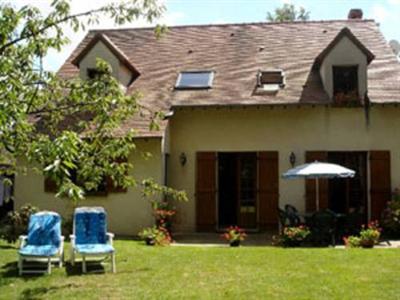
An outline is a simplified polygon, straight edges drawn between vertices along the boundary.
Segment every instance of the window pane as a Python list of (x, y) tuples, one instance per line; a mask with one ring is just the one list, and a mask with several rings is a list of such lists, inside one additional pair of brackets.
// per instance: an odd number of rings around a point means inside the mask
[(357, 95), (358, 93), (358, 70), (357, 66), (341, 67), (335, 66), (333, 67), (334, 87), (334, 94), (336, 95), (339, 93), (348, 94), (353, 93)]
[(212, 81), (213, 73), (211, 72), (181, 72), (176, 87), (179, 88), (210, 88), (212, 85)]

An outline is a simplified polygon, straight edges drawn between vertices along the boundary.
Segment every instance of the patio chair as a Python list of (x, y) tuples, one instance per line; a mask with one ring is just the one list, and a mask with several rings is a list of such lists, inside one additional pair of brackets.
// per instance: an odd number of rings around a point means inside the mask
[(335, 213), (327, 209), (320, 211), (314, 213), (311, 219), (311, 235), (313, 242), (319, 245), (335, 245), (336, 241), (335, 239), (336, 229), (336, 217)]
[(289, 204), (286, 204), (285, 207), (285, 211), (289, 220), (290, 226), (299, 226), (301, 223), (301, 219), (298, 213), (298, 210), (293, 206)]
[(279, 225), (280, 225), (279, 228), (280, 233), (282, 233), (284, 227), (290, 226), (290, 221), (286, 212), (286, 211), (278, 207), (278, 209)]
[(94, 257), (111, 258), (112, 272), (116, 273), (115, 254), (115, 250), (113, 246), (113, 241), (114, 235), (107, 232), (107, 223), (105, 210), (101, 207), (81, 207), (75, 209), (74, 215), (73, 230), (74, 234), (70, 236), (72, 248), (71, 249), (71, 265), (75, 264), (76, 253), (82, 257), (82, 272), (87, 273), (87, 257)]
[[(20, 248), (18, 253), (19, 255), (18, 263), (19, 275), (26, 273), (46, 273), (51, 274), (51, 262), (58, 262), (58, 265), (61, 269), (63, 262), (63, 246), (64, 238), (61, 234), (61, 216), (55, 212), (43, 211), (30, 216), (28, 228), (28, 236), (20, 235)], [(34, 270), (30, 269), (28, 270), (24, 269), (24, 264), (29, 261), (40, 262), (46, 261), (47, 265), (47, 270)]]

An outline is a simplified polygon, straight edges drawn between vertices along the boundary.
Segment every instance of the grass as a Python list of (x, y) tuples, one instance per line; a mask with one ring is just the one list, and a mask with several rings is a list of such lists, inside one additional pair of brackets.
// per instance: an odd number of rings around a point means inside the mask
[(81, 275), (79, 265), (74, 269), (70, 267), (54, 270), (52, 275), (18, 277), (16, 267), (16, 249), (0, 241), (0, 299), (162, 299), (177, 299), (181, 298), (202, 299), (378, 299), (400, 299), (400, 249), (357, 249), (345, 250), (324, 248), (318, 249), (287, 249), (268, 247), (214, 248), (190, 247), (148, 247), (134, 241), (116, 241), (117, 257), (117, 274), (111, 274), (107, 264), (105, 274), (95, 274)]

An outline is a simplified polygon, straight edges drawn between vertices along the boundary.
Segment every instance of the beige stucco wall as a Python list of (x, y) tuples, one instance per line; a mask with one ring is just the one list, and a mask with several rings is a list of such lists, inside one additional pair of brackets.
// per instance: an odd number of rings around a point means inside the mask
[[(106, 210), (108, 214), (109, 230), (120, 235), (135, 235), (142, 227), (153, 225), (153, 220), (149, 202), (142, 197), (139, 187), (128, 188), (128, 193), (111, 193), (107, 196), (90, 197), (86, 200), (79, 203), (79, 206), (103, 206)], [(31, 203), (43, 209), (56, 211), (65, 216), (71, 215), (73, 209), (70, 200), (55, 198), (53, 193), (44, 193), (44, 177), (31, 170), (25, 175), (18, 175), (15, 182), (15, 204), (17, 208), (26, 203)], [(133, 174), (139, 183), (143, 179), (151, 177), (158, 183), (162, 183), (162, 168), (161, 139), (152, 138), (154, 139), (140, 139), (136, 140), (137, 150), (130, 155), (129, 160), (134, 166)], [(142, 152), (149, 152), (153, 156), (147, 160), (143, 158)]]
[(358, 65), (358, 79), (359, 95), (362, 96), (364, 95), (367, 89), (367, 59), (365, 55), (349, 38), (345, 36), (341, 39), (329, 53), (325, 58), (320, 68), (320, 73), (325, 90), (331, 99), (333, 96), (333, 75), (332, 66), (345, 66)]
[[(195, 226), (195, 155), (197, 151), (279, 151), (279, 170), (280, 174), (290, 168), (289, 155), (293, 151), (297, 158), (296, 164), (304, 163), (305, 151), (311, 150), (346, 151), (391, 150), (392, 187), (400, 186), (400, 137), (398, 132), (400, 127), (400, 108), (374, 106), (370, 113), (370, 127), (366, 126), (364, 110), (360, 108), (297, 107), (291, 108), (268, 108), (198, 109), (182, 111), (177, 111), (170, 122), (170, 137), (169, 182), (172, 187), (187, 190), (190, 201), (179, 206), (177, 231), (193, 231)], [(288, 180), (280, 179), (279, 185), (280, 195), (280, 205), (291, 204), (304, 212), (305, 204), (305, 188), (304, 179)], [(188, 159), (185, 166), (181, 166), (179, 162), (179, 156), (184, 151)]]
[(123, 86), (127, 87), (132, 79), (132, 74), (130, 70), (124, 65), (120, 61), (107, 47), (105, 44), (99, 41), (86, 55), (79, 64), (80, 74), (81, 79), (87, 79), (87, 68), (96, 68), (96, 59), (99, 58), (107, 62), (111, 66), (112, 70), (112, 74)]

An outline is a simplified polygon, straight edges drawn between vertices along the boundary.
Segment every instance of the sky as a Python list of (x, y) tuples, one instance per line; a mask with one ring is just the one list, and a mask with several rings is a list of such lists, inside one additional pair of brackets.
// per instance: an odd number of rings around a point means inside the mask
[[(291, 3), (295, 5), (304, 7), (310, 14), (310, 20), (346, 19), (350, 8), (362, 8), (365, 19), (374, 19), (378, 22), (387, 42), (393, 39), (400, 40), (400, 0), (293, 0), (160, 0), (166, 7), (166, 11), (162, 17), (157, 23), (164, 24), (168, 26), (179, 25), (204, 24), (238, 23), (265, 21), (267, 12), (273, 12), (276, 7), (280, 7), (285, 3)], [(69, 28), (65, 28), (65, 32), (71, 41), (69, 45), (64, 47), (61, 52), (51, 51), (44, 60), (45, 69), (55, 71), (60, 67), (73, 50), (84, 37), (86, 32), (81, 31), (77, 33), (72, 32)], [(96, 8), (110, 2), (115, 2), (120, 0), (71, 0), (71, 8), (74, 13)], [(34, 5), (40, 8), (44, 14), (48, 13), (50, 0), (0, 0), (0, 1), (11, 2), (18, 7), (27, 4)], [(116, 28), (111, 20), (102, 17), (100, 24), (90, 28)], [(136, 27), (151, 26), (155, 24), (149, 24), (141, 19), (125, 27)]]

